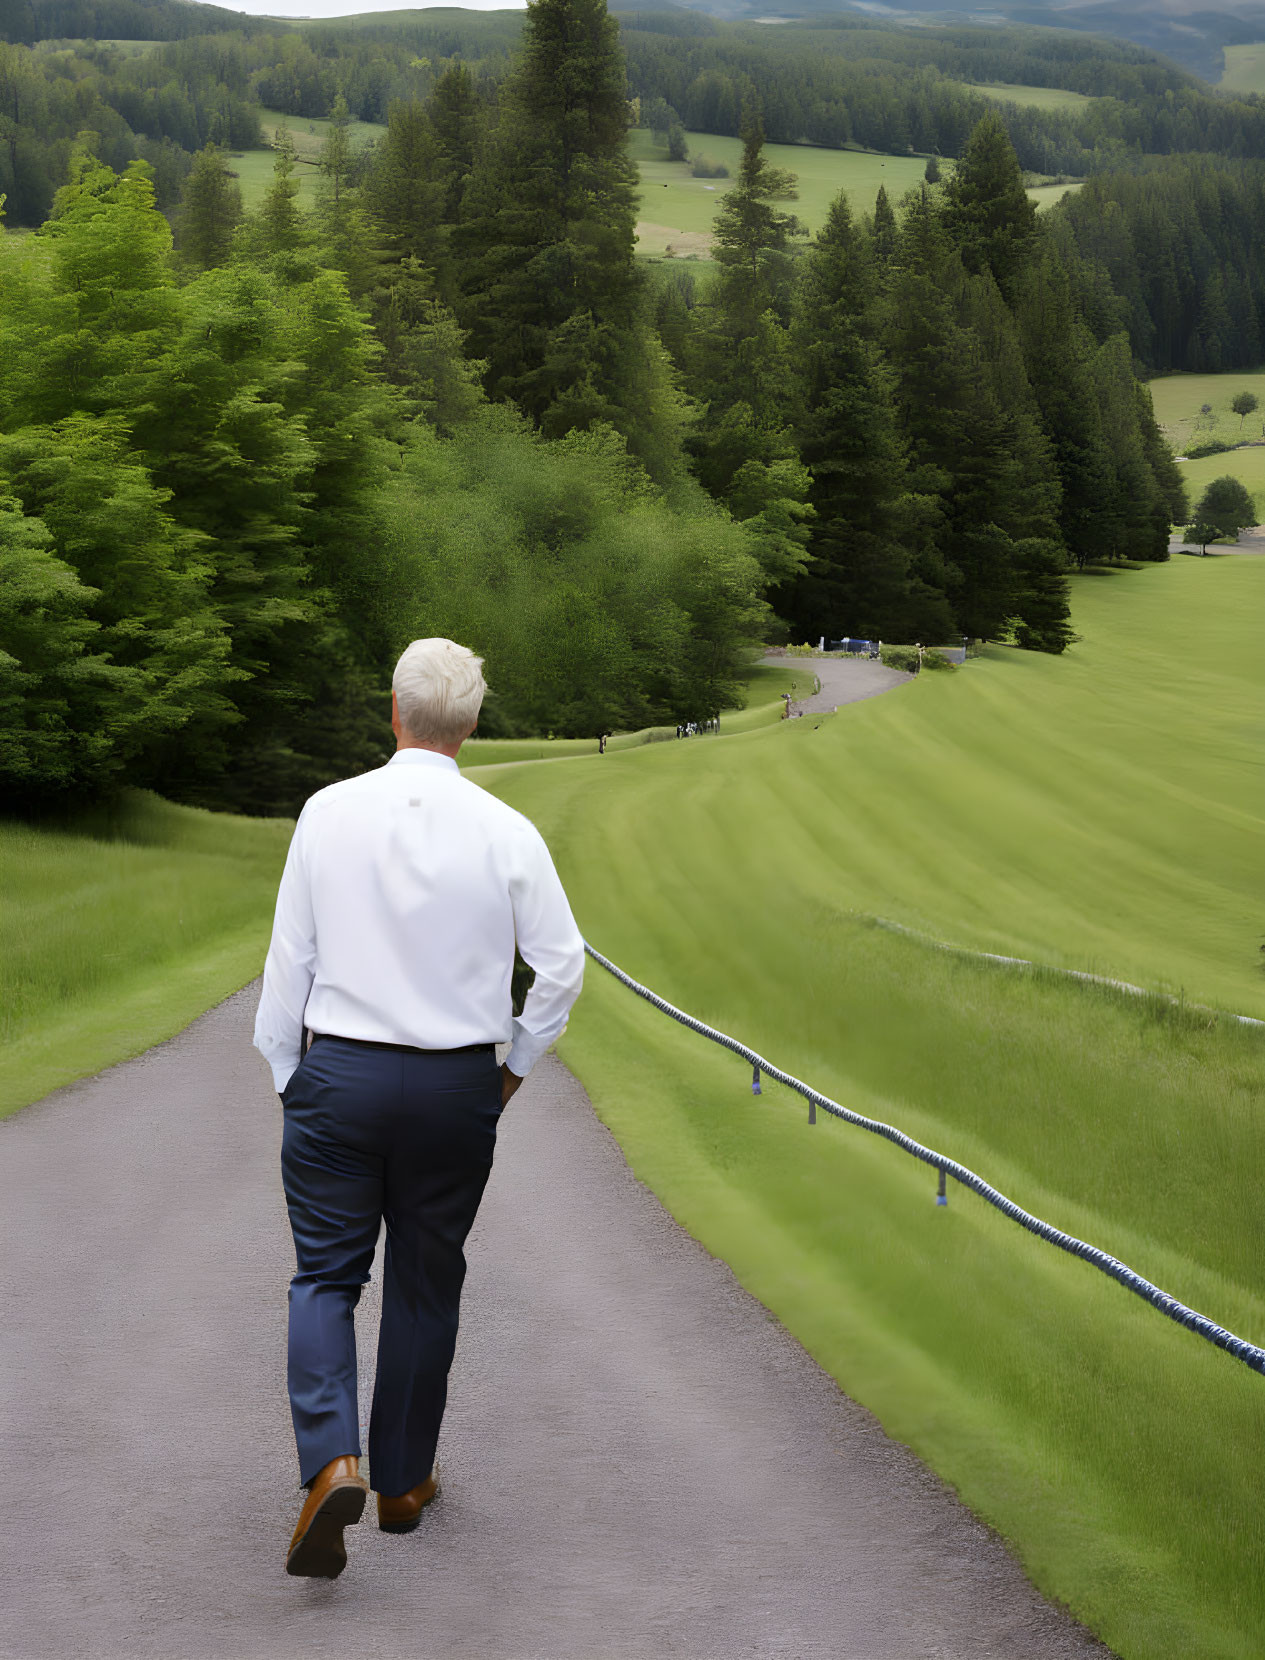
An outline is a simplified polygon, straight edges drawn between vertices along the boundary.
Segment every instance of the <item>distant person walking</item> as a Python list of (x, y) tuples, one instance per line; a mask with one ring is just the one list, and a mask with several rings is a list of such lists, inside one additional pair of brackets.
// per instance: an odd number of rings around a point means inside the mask
[[(318, 791), (300, 814), (282, 878), (255, 1031), (283, 1104), (282, 1174), (298, 1264), (290, 1289), (288, 1386), (305, 1500), (285, 1559), (288, 1574), (335, 1578), (346, 1565), (343, 1529), (361, 1518), (368, 1488), (362, 1479), (353, 1312), (369, 1273), (382, 1220), (387, 1232), (377, 1365), (369, 1433), (370, 1467), (382, 1530), (410, 1532), (439, 1488), (435, 1454), (457, 1333), (466, 1240), (491, 1170), (499, 1115), (535, 1062), (562, 1032), (583, 980), (583, 944), (544, 842), (530, 822), (458, 773), (456, 753), (475, 727), (485, 688), (479, 657), (448, 639), (413, 641), (395, 668), (391, 717), (398, 749), (386, 766)], [(516, 947), (536, 974), (519, 1018), (512, 1016), (511, 983)], [(494, 1045), (512, 1045), (498, 1070)]]

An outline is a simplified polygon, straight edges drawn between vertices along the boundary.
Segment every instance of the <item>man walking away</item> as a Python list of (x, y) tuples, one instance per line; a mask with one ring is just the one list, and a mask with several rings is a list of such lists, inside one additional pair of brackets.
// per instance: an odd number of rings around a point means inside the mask
[[(298, 1263), (290, 1288), (288, 1387), (305, 1499), (286, 1559), (290, 1575), (333, 1578), (346, 1566), (343, 1529), (361, 1517), (369, 1487), (362, 1479), (353, 1312), (369, 1273), (381, 1222), (387, 1224), (382, 1309), (369, 1437), (370, 1468), (383, 1531), (410, 1532), (439, 1488), (435, 1454), (457, 1334), (466, 1240), (490, 1173), (499, 1114), (535, 1062), (562, 1032), (583, 980), (583, 944), (544, 841), (525, 818), (460, 775), (455, 757), (476, 724), (485, 689), (480, 658), (448, 639), (413, 641), (393, 673), (392, 718), (398, 751), (384, 767), (317, 792), (299, 816), (280, 887), (253, 1041), (270, 1064), (283, 1106), (282, 1175)], [(516, 946), (536, 975), (519, 1018), (512, 1016), (511, 981)], [(494, 1045), (512, 1044), (499, 1070)]]

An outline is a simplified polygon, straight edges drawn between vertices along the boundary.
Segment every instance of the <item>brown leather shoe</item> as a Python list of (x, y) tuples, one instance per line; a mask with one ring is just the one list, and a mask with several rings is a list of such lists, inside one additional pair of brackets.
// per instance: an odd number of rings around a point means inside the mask
[(439, 1492), (439, 1472), (437, 1464), (426, 1480), (406, 1493), (395, 1497), (378, 1494), (377, 1503), (380, 1530), (392, 1533), (406, 1533), (418, 1528), (422, 1510), (435, 1499)]
[(360, 1521), (368, 1493), (367, 1483), (359, 1476), (359, 1462), (356, 1457), (344, 1456), (330, 1461), (312, 1481), (290, 1544), (286, 1560), (286, 1572), (294, 1576), (336, 1578), (347, 1564), (342, 1529)]

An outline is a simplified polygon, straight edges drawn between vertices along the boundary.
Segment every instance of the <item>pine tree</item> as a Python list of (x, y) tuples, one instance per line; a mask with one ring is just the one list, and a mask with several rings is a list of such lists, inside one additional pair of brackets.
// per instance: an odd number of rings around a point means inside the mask
[(968, 271), (975, 273), (988, 268), (1006, 299), (1013, 302), (1018, 279), (1037, 254), (1038, 238), (1035, 207), (1026, 193), (1018, 160), (1001, 117), (992, 111), (972, 131), (944, 191), (944, 221)]
[(145, 162), (132, 162), (120, 177), (86, 149), (79, 150), (70, 182), (57, 193), (54, 217), (43, 231), (52, 248), (52, 280), (63, 315), (56, 327), (52, 350), (60, 355), (55, 368), (46, 361), (28, 389), (21, 420), (54, 421), (71, 412), (144, 411), (152, 406), (164, 381), (164, 359), (177, 328), (180, 302), (171, 271), (171, 231), (155, 204), (151, 171)]
[(1014, 436), (982, 360), (980, 337), (956, 315), (969, 281), (926, 190), (912, 204), (903, 224), (887, 287), (884, 346), (894, 379), (897, 411), (910, 462), (910, 482), (924, 539), (916, 557), (928, 581), (945, 588), (961, 632), (980, 637), (998, 637), (1007, 627), (1014, 601), (1013, 536), (1029, 524), (1025, 495), (1030, 484), (1012, 450)]
[(227, 632), (208, 599), (204, 539), (177, 524), (168, 510), (168, 493), (155, 486), (142, 458), (131, 449), (124, 416), (75, 414), (53, 425), (28, 427), (0, 439), (0, 479), (28, 515), (44, 522), (57, 556), (87, 588), (96, 590), (90, 614), (99, 625), (98, 649), (132, 677), (134, 693), (111, 709), (110, 745), (137, 782), (153, 781), (167, 740), (179, 733), (220, 730), (232, 721), (233, 709), (225, 694), (234, 677)]
[(511, 398), (531, 419), (552, 434), (595, 419), (609, 420), (627, 435), (638, 421), (627, 392), (629, 366), (644, 342), (639, 327), (640, 278), (633, 257), (637, 181), (626, 151), (627, 110), (618, 29), (603, 0), (536, 0), (527, 12), (521, 61), (501, 90), (499, 131), (478, 157), (466, 196), (468, 213), (459, 241), (462, 270), (458, 318), (470, 332), (472, 352), (487, 361), (487, 389), (492, 398)]
[(1013, 556), (1016, 579), (1016, 593), (1012, 603), (1015, 641), (1024, 649), (1060, 654), (1075, 638), (1071, 627), (1066, 554), (1059, 543), (1041, 539), (1024, 539), (1015, 545)]
[(1104, 432), (1112, 434), (1108, 453), (1114, 476), (1114, 515), (1120, 525), (1114, 550), (1117, 556), (1133, 560), (1161, 561), (1167, 558), (1172, 511), (1168, 496), (1153, 471), (1142, 429), (1142, 415), (1127, 337), (1121, 333), (1099, 346), (1092, 364)]
[[(1151, 394), (1148, 387), (1135, 379), (1133, 388), (1139, 429), (1145, 453), (1160, 492), (1166, 505), (1170, 524), (1184, 524), (1190, 511), (1185, 480), (1155, 417)], [(1167, 558), (1167, 545), (1163, 557)]]
[(265, 193), (257, 220), (251, 228), (250, 245), (261, 256), (291, 255), (307, 243), (309, 234), (297, 202), (299, 184), (294, 175), (297, 163), (295, 145), (287, 127), (276, 129), (273, 146), (275, 153), (272, 181)]
[(462, 198), (473, 167), (481, 128), (481, 114), (472, 76), (467, 65), (459, 61), (450, 65), (434, 86), (426, 111), (437, 148), (433, 174), (442, 191), (437, 210), (443, 223), (451, 225), (460, 219)]
[(1015, 310), (1029, 378), (1040, 409), (1043, 428), (1052, 447), (1062, 495), (1059, 517), (1062, 539), (1074, 564), (1079, 566), (1114, 557), (1122, 526), (1114, 473), (1092, 373), (1095, 345), (1076, 309), (1067, 273), (1048, 254), (1019, 281)]
[(327, 185), (327, 195), (335, 214), (339, 211), (346, 191), (350, 188), (353, 154), (350, 136), (350, 112), (345, 98), (340, 90), (335, 99), (331, 111), (328, 130), (319, 154), (318, 168)]
[(795, 640), (842, 635), (892, 639), (938, 637), (951, 631), (952, 618), (943, 604), (939, 627), (931, 617), (914, 618), (907, 553), (901, 544), (901, 499), (905, 489), (904, 468), (889, 388), (874, 347), (876, 282), (871, 249), (854, 225), (845, 195), (838, 197), (803, 266), (790, 335), (803, 386), (796, 430), (799, 452), (811, 475), (810, 565), (801, 577), (772, 597), (776, 609), (790, 623)]
[(763, 161), (763, 127), (757, 114), (748, 108), (743, 119), (744, 154), (737, 181), (728, 194), (715, 220), (714, 243), (718, 273), (705, 306), (698, 337), (698, 372), (689, 390), (707, 409), (687, 443), (703, 486), (751, 529), (769, 581), (789, 581), (803, 569), (809, 477), (799, 458), (791, 425), (797, 409), (798, 379), (788, 327), (794, 267), (790, 244), (798, 223), (773, 204), (794, 195), (794, 177)]
[(442, 256), (444, 241), (442, 218), (443, 184), (438, 177), (439, 147), (426, 110), (418, 101), (394, 102), (389, 109), (387, 131), (377, 146), (365, 186), (365, 199), (375, 238), (389, 267), (407, 258), (434, 273)]
[(999, 522), (1013, 537), (1061, 540), (1058, 519), (1062, 494), (1049, 441), (1042, 427), (1040, 409), (1028, 376), (1017, 326), (988, 268), (964, 282), (957, 305), (958, 319), (973, 337), (977, 362), (990, 391), (1003, 437), (1001, 442), (1015, 469), (1016, 488), (1008, 494), (1008, 504)]
[(886, 268), (895, 250), (897, 239), (896, 219), (884, 186), (880, 185), (877, 194), (871, 231), (875, 257), (880, 268)]
[(788, 323), (795, 265), (790, 242), (800, 228), (797, 219), (774, 206), (777, 201), (797, 198), (794, 174), (772, 166), (763, 158), (764, 130), (758, 111), (747, 109), (742, 128), (743, 153), (736, 181), (724, 198), (713, 223), (713, 257), (718, 268), (717, 302), (725, 317), (725, 330), (736, 340), (754, 335), (759, 319), (768, 311), (782, 324)]
[(196, 155), (182, 194), (182, 204), (176, 222), (176, 239), (182, 265), (193, 272), (226, 263), (229, 256), (234, 233), (243, 216), (240, 190), (228, 170), (224, 153), (216, 145), (208, 145)]

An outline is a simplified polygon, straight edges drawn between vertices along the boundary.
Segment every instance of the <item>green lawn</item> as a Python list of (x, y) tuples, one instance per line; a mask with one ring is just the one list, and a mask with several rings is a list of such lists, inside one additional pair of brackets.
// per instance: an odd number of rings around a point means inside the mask
[[(690, 156), (704, 156), (730, 167), (730, 178), (694, 179), (690, 163), (672, 163), (647, 129), (635, 129), (630, 135), (630, 152), (639, 169), (641, 188), (637, 248), (642, 257), (664, 257), (670, 247), (677, 258), (707, 259), (712, 222), (719, 202), (735, 180), (743, 146), (738, 138), (698, 133), (687, 134)], [(830, 205), (845, 190), (855, 214), (871, 214), (879, 188), (884, 185), (893, 204), (925, 177), (926, 157), (884, 155), (868, 151), (766, 143), (764, 154), (769, 163), (797, 174), (798, 200), (782, 204), (815, 234), (824, 224)], [(1040, 209), (1047, 208), (1078, 184), (1034, 187), (1029, 193)], [(946, 175), (953, 168), (950, 160), (941, 164)]]
[(1040, 109), (1082, 110), (1094, 101), (1090, 96), (1064, 89), (1003, 83), (982, 84), (974, 83), (958, 83), (977, 93), (996, 101)]
[(1077, 192), (1083, 188), (1083, 181), (1071, 181), (1069, 182), (1033, 186), (1029, 187), (1027, 194), (1037, 207), (1038, 212), (1046, 212), (1065, 196)]
[[(630, 151), (639, 168), (641, 185), (637, 250), (644, 255), (662, 257), (670, 246), (681, 256), (705, 257), (715, 210), (737, 175), (742, 146), (738, 138), (697, 133), (687, 134), (691, 159), (698, 154), (729, 166), (730, 178), (696, 179), (691, 175), (691, 163), (670, 163), (647, 129), (635, 129), (630, 135)], [(830, 206), (841, 191), (846, 191), (855, 213), (871, 213), (879, 187), (884, 184), (893, 203), (923, 178), (926, 158), (886, 156), (864, 151), (767, 144), (763, 153), (770, 164), (797, 174), (798, 200), (782, 204), (814, 233), (823, 225)]]
[(137, 792), (111, 813), (102, 812), (61, 830), (0, 821), (0, 1047), (0, 1117), (64, 1084), (143, 1051), (173, 1034), (260, 971), (270, 930), (272, 902), (292, 827), (288, 821), (238, 818), (183, 808)]
[[(967, 945), (1110, 974), (1215, 1005), (1265, 1015), (1261, 969), (1258, 635), (1265, 562), (1227, 559), (1078, 578), (1073, 612), (1082, 640), (1060, 659), (995, 648), (954, 676), (923, 677), (875, 701), (709, 746), (659, 745), (560, 768), (518, 768), (482, 776), (549, 836), (586, 937), (643, 981), (839, 1098), (961, 1158), (1037, 1213), (1114, 1251), (1181, 1297), (1258, 1342), (1265, 1340), (1259, 1172), (1265, 1165), (1262, 1035), (1204, 1014), (953, 958), (865, 924), (876, 913)], [(1265, 1381), (960, 1191), (937, 1210), (933, 1174), (875, 1138), (827, 1121), (808, 1129), (803, 1103), (771, 1086), (755, 1101), (743, 1065), (673, 1025), (594, 969), (563, 1048), (638, 1174), (896, 1437), (910, 1444), (1014, 1544), (1032, 1577), (1091, 1624), (1125, 1660), (1249, 1660), (1265, 1622), (1265, 1540), (1252, 1447), (1259, 1444)]]
[[(261, 122), (265, 136), (270, 143), (276, 129), (281, 126), (288, 129), (300, 158), (315, 161), (332, 125), (329, 119), (289, 115), (265, 107), (261, 111)], [(353, 147), (359, 148), (380, 138), (387, 130), (385, 125), (353, 119), (349, 124), (349, 137)]]
[(1224, 72), (1219, 84), (1224, 90), (1234, 93), (1265, 93), (1265, 41), (1251, 44), (1226, 46), (1224, 50)]
[[(268, 148), (232, 153), (230, 166), (237, 178), (246, 209), (257, 208), (272, 181), (275, 155), (271, 145), (276, 129), (284, 126), (291, 134), (299, 164), (295, 174), (300, 186), (299, 204), (310, 208), (315, 202), (319, 176), (316, 163), (330, 126), (328, 118), (290, 116), (265, 107), (261, 112), (261, 124)], [(353, 147), (359, 148), (379, 138), (386, 130), (385, 125), (353, 120), (348, 128)]]
[[(1169, 374), (1148, 382), (1158, 421), (1179, 456), (1186, 447), (1214, 440), (1235, 443), (1243, 439), (1259, 439), (1265, 431), (1265, 369), (1251, 371), (1237, 370), (1219, 374)], [(1234, 395), (1245, 391), (1255, 393), (1259, 404), (1257, 411), (1242, 420), (1230, 408)], [(1208, 416), (1201, 413), (1205, 403), (1211, 407)]]
[[(231, 153), (228, 165), (238, 184), (244, 205), (249, 211), (258, 208), (274, 177), (275, 152), (271, 148)], [(304, 208), (311, 208), (315, 203), (320, 174), (315, 164), (299, 162), (293, 176), (299, 183), (298, 204)]]
[(1259, 522), (1265, 522), (1265, 446), (1255, 446), (1248, 448), (1181, 463), (1180, 470), (1187, 484), (1192, 512), (1203, 492), (1214, 479), (1229, 475), (1239, 479), (1255, 497)]

